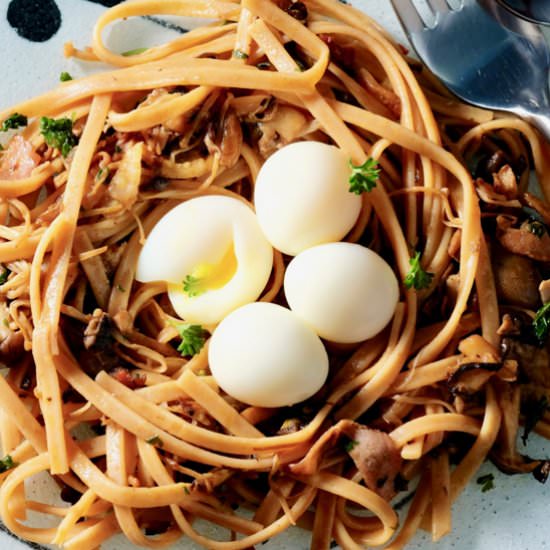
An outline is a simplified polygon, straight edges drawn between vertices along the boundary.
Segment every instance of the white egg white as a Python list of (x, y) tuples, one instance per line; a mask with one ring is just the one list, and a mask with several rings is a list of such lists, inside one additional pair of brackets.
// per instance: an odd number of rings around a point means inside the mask
[(337, 147), (317, 142), (309, 141), (293, 143), (282, 148), (269, 157), (263, 165), (258, 175), (255, 188), (254, 202), (259, 222), (268, 239), (274, 247), (286, 254), (295, 255), (308, 248), (323, 243), (340, 241), (354, 225), (360, 213), (362, 202), (361, 197), (349, 192), (349, 181), (350, 170), (347, 156)]
[(304, 251), (294, 258), (288, 266), (285, 274), (284, 285), (285, 296), (292, 311), (316, 331), (321, 338), (340, 343), (355, 343), (372, 337), (384, 329), (393, 316), (399, 297), (398, 281), (392, 269), (386, 261), (373, 251), (360, 245), (340, 242), (320, 245)]
[[(258, 298), (267, 283), (272, 269), (273, 249), (263, 234), (253, 211), (239, 199), (222, 196), (203, 196), (182, 203), (166, 214), (155, 226), (147, 238), (138, 260), (136, 279), (141, 282), (164, 281), (168, 283), (168, 295), (177, 315), (189, 322), (203, 324), (215, 324), (233, 310)], [(214, 276), (217, 269), (225, 268), (220, 263), (230, 250), (236, 261), (235, 271), (227, 274), (227, 280), (223, 286), (212, 288), (201, 288), (201, 292), (193, 296), (183, 290), (183, 280), (202, 266), (208, 266)]]
[(211, 338), (208, 352), (210, 369), (216, 381), (225, 392), (242, 402), (251, 405), (265, 407), (276, 407), (289, 406), (305, 400), (315, 394), (325, 383), (328, 373), (328, 355), (320, 339), (312, 330), (289, 310), (271, 303), (256, 302), (244, 306), (231, 313), (218, 325)]

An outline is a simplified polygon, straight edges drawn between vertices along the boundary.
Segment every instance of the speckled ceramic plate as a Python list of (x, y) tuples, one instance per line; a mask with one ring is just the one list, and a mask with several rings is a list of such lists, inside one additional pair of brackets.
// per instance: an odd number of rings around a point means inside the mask
[[(80, 76), (93, 69), (88, 64), (62, 58), (63, 43), (70, 40), (78, 46), (85, 46), (90, 40), (92, 25), (105, 7), (117, 4), (117, 0), (0, 0), (0, 51), (3, 55), (0, 66), (0, 109), (47, 90), (56, 85), (61, 71), (68, 71), (74, 76)], [(488, 464), (480, 471), (479, 476), (491, 472), (495, 475), (494, 489), (483, 493), (475, 482), (471, 483), (453, 508), (453, 532), (436, 545), (425, 535), (419, 533), (409, 546), (410, 550), (432, 549), (447, 550), (539, 550), (547, 547), (549, 524), (547, 507), (550, 500), (550, 486), (541, 485), (528, 476), (505, 477)], [(184, 31), (187, 22), (182, 20), (166, 22), (142, 19), (125, 22), (124, 27), (106, 39), (118, 52), (160, 43), (168, 35)], [(372, 16), (403, 42), (405, 41), (388, 0), (354, 0), (354, 4)], [(270, 541), (261, 548), (268, 550), (305, 550), (309, 548), (308, 536), (296, 529)], [(42, 475), (28, 489), (33, 498), (51, 501), (54, 490), (51, 481)], [(0, 550), (20, 550), (30, 547), (4, 532), (0, 532)], [(550, 443), (535, 439), (530, 450), (534, 456), (550, 456)], [(120, 536), (103, 547), (110, 550), (128, 550), (134, 547)], [(193, 550), (199, 547), (185, 539), (176, 548)]]

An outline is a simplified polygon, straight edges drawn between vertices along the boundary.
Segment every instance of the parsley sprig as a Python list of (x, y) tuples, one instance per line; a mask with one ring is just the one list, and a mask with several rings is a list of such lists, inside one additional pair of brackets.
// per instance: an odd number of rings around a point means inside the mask
[(108, 179), (110, 174), (110, 170), (108, 166), (107, 167), (101, 168), (97, 172), (95, 177), (95, 181), (105, 183), (103, 184), (107, 183), (107, 179)]
[(40, 121), (40, 131), (44, 137), (47, 144), (52, 147), (59, 149), (63, 157), (67, 157), (71, 150), (77, 143), (77, 139), (73, 132), (73, 123), (71, 119), (67, 118), (53, 119), (45, 117), (42, 117)]
[(421, 266), (420, 261), (421, 253), (417, 251), (413, 257), (409, 261), (410, 267), (411, 267), (404, 280), (404, 283), (407, 289), (414, 288), (417, 290), (428, 288), (432, 281), (434, 274), (430, 272), (426, 272)]
[(6, 283), (11, 272), (11, 270), (5, 266), (1, 264), (0, 265), (0, 270), (1, 268), (0, 277), (0, 285), (2, 285)]
[(550, 328), (550, 302), (547, 302), (537, 311), (534, 319), (532, 324), (534, 332), (536, 336), (540, 343), (542, 343), (547, 339)]
[(488, 475), (481, 476), (476, 480), (477, 484), (481, 486), (481, 491), (484, 493), (495, 488), (494, 481), (494, 475), (492, 474), (486, 474)]
[(0, 459), (0, 473), (6, 472), (7, 471), (17, 466), (17, 463), (13, 461), (12, 457), (10, 455), (6, 455), (6, 456)]
[(138, 48), (126, 51), (121, 53), (121, 55), (125, 57), (129, 57), (139, 55), (147, 51), (150, 48), (144, 47), (140, 47), (142, 48)]
[(26, 116), (19, 113), (14, 113), (3, 121), (1, 126), (0, 131), (5, 132), (9, 130), (16, 129), (22, 127), (27, 126), (28, 120)]
[(178, 331), (181, 338), (181, 342), (177, 349), (181, 354), (183, 356), (193, 356), (199, 353), (204, 346), (208, 333), (201, 325), (197, 325), (184, 323), (173, 324)]
[(161, 447), (163, 447), (163, 442), (161, 438), (157, 435), (153, 436), (146, 440), (146, 443), (156, 446)]
[(65, 71), (64, 71), (60, 73), (59, 81), (60, 80), (61, 82), (65, 82), (73, 80), (73, 77), (70, 75), (71, 74)]
[(200, 288), (202, 283), (202, 279), (198, 277), (191, 275), (187, 275), (183, 281), (183, 291), (187, 293), (189, 297), (195, 297), (199, 296), (204, 293), (204, 290)]
[(363, 192), (370, 192), (373, 188), (377, 186), (377, 182), (379, 178), (380, 170), (377, 161), (370, 156), (363, 164), (358, 166), (354, 165), (350, 158), (349, 162), (349, 166), (352, 172), (349, 178), (349, 191), (360, 196)]

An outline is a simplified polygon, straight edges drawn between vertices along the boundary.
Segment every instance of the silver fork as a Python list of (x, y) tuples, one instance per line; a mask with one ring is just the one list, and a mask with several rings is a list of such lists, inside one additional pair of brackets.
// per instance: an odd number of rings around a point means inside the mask
[(464, 0), (458, 9), (453, 8), (446, 0), (427, 0), (434, 19), (433, 24), (427, 25), (411, 0), (390, 0), (412, 46), (426, 66), (455, 94), (466, 102), (492, 110), (507, 111), (516, 114), (532, 123), (550, 140), (550, 105), (548, 83), (548, 76), (550, 64), (550, 49), (541, 31), (534, 25), (513, 16), (493, 1)]

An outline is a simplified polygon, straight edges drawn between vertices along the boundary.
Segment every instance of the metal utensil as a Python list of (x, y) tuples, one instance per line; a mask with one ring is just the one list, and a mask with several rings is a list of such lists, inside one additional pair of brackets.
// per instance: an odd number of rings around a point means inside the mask
[(499, 0), (503, 5), (517, 15), (524, 18), (529, 21), (545, 25), (550, 25), (550, 2), (547, 0)]
[(419, 57), (434, 74), (455, 94), (465, 101), (481, 107), (514, 113), (532, 123), (550, 140), (550, 107), (548, 83), (548, 74), (550, 63), (550, 49), (539, 28), (535, 25), (519, 19), (496, 3), (471, 0), (464, 0), (459, 10), (451, 7), (446, 0), (426, 0), (434, 17), (434, 23), (428, 26), (411, 0), (390, 0), (409, 39)]

